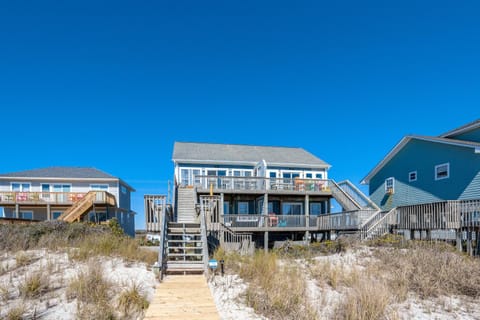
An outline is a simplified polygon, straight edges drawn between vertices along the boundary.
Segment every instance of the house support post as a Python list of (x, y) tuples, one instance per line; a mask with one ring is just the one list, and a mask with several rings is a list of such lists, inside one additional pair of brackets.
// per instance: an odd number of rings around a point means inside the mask
[(431, 241), (432, 239), (432, 233), (431, 229), (427, 229), (426, 232), (426, 240), (427, 240)]
[(476, 246), (475, 254), (476, 256), (480, 255), (480, 243), (479, 239), (480, 235), (480, 230), (477, 229), (476, 232), (476, 238), (475, 236)]
[(414, 229), (410, 229), (410, 240), (415, 240), (415, 230)]
[(472, 240), (472, 233), (469, 227), (467, 230), (467, 237), (466, 241), (467, 249), (467, 254), (471, 256), (473, 255)]
[(462, 234), (461, 229), (457, 229), (456, 234), (456, 247), (458, 251), (462, 252)]
[[(221, 220), (224, 216), (224, 193), (221, 193), (220, 196), (220, 203), (219, 214), (220, 212), (219, 220), (217, 225), (221, 225), (219, 224), (225, 222)], [(224, 244), (225, 240), (224, 235), (224, 228), (220, 228), (220, 246), (221, 248), (225, 248)]]
[(269, 235), (268, 233), (270, 232), (266, 231), (265, 230), (264, 237), (264, 249), (265, 253), (268, 253), (268, 247)]
[(54, 220), (51, 218), (53, 218), (51, 214), (51, 208), (50, 204), (47, 204), (47, 220)]
[(310, 243), (310, 235), (309, 231), (310, 221), (309, 216), (310, 218), (309, 207), (309, 196), (307, 193), (305, 196), (305, 224), (306, 228), (305, 237), (305, 241), (306, 243)]
[(265, 193), (264, 195), (262, 211), (264, 218), (265, 228), (266, 230), (264, 234), (264, 249), (267, 254), (268, 251), (268, 241), (269, 237), (268, 230), (270, 222), (269, 220), (268, 209), (268, 193)]
[(20, 213), (20, 207), (18, 203), (15, 205), (15, 218), (17, 218), (18, 220)]

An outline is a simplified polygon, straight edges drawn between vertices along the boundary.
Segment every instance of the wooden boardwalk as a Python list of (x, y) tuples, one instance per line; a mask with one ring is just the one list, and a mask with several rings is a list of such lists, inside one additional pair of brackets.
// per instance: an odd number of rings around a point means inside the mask
[(154, 298), (146, 312), (144, 319), (169, 319), (182, 320), (186, 319), (191, 320), (200, 319), (211, 320), (218, 320), (220, 319), (216, 306), (204, 275), (183, 275), (177, 276), (168, 275), (156, 289)]

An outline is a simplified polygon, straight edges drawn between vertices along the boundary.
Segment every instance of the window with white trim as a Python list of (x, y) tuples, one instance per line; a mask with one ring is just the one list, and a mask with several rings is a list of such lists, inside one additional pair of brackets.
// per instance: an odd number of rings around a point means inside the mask
[(127, 192), (127, 188), (123, 185), (121, 185), (121, 192), (122, 194), (126, 194)]
[(409, 182), (412, 182), (417, 181), (417, 171), (413, 171), (409, 173)]
[(436, 165), (435, 168), (435, 180), (440, 180), (449, 178), (450, 172), (450, 164), (448, 163), (443, 163), (445, 164)]
[(11, 184), (11, 191), (18, 192), (29, 192), (30, 190), (31, 184), (29, 183), (18, 183), (14, 182), (12, 183)]
[(20, 211), (20, 218), (23, 219), (29, 220), (33, 220), (33, 212), (31, 211)]
[(389, 194), (393, 194), (395, 190), (394, 191), (395, 185), (395, 179), (392, 177), (385, 179), (385, 192)]
[(91, 184), (90, 186), (90, 190), (103, 191), (108, 191), (109, 187), (108, 184)]

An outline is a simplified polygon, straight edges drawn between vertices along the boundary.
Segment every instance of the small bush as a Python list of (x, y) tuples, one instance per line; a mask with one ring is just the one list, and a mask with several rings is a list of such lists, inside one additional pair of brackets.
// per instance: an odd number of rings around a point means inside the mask
[(31, 298), (35, 298), (40, 296), (49, 290), (49, 279), (46, 273), (41, 272), (43, 271), (39, 271), (31, 274), (26, 275), (24, 280), (19, 286), (19, 290), (22, 297)]
[(352, 320), (371, 320), (384, 318), (385, 311), (391, 300), (387, 286), (381, 282), (371, 278), (370, 279), (365, 277), (351, 288), (342, 302), (337, 307), (336, 313), (338, 318)]
[(6, 320), (21, 320), (25, 318), (23, 317), (26, 311), (26, 307), (23, 305), (17, 305), (19, 306), (15, 306), (8, 310), (5, 317)]
[(16, 266), (18, 267), (22, 267), (27, 265), (30, 264), (31, 260), (31, 258), (23, 251), (18, 251), (15, 256)]
[(68, 299), (77, 299), (77, 319), (114, 319), (114, 311), (111, 302), (113, 294), (113, 284), (106, 280), (100, 267), (92, 263), (88, 268), (87, 271), (81, 272), (68, 285), (66, 294)]
[(132, 316), (140, 313), (147, 309), (149, 305), (149, 303), (145, 296), (142, 292), (142, 286), (136, 283), (132, 283), (131, 285), (121, 292), (118, 301), (118, 306), (121, 311), (126, 318), (131, 318)]

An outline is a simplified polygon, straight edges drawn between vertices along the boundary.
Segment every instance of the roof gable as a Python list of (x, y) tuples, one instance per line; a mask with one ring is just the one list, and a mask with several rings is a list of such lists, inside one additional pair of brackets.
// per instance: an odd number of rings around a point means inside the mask
[(175, 142), (172, 159), (176, 162), (195, 163), (206, 163), (255, 165), (260, 161), (265, 160), (268, 165), (281, 165), (326, 168), (330, 167), (330, 165), (312, 154), (301, 148), (262, 146), (225, 144), (200, 143)]
[(369, 184), (370, 180), (402, 150), (410, 141), (414, 139), (419, 140), (445, 145), (452, 145), (466, 148), (470, 148), (475, 150), (475, 152), (480, 152), (480, 143), (476, 142), (467, 141), (435, 137), (415, 135), (407, 136), (402, 139), (367, 175), (367, 176), (362, 179), (361, 184)]

